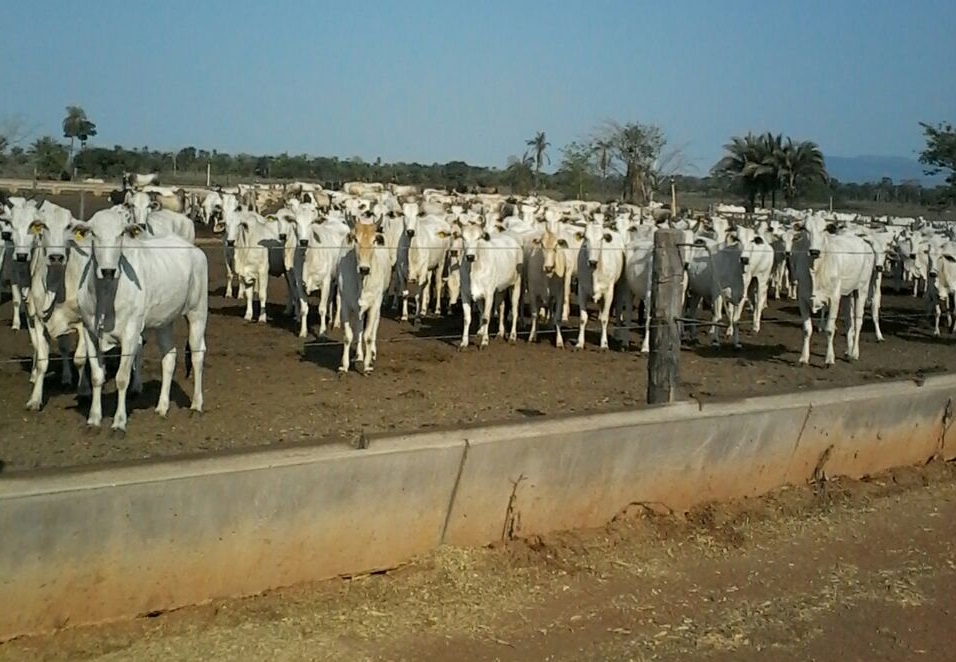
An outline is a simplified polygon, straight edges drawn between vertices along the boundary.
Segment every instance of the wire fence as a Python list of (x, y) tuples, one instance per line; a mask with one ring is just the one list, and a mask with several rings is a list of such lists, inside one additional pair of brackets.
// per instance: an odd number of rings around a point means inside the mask
[[(376, 339), (376, 343), (385, 345), (424, 342), (459, 343), (462, 338), (462, 330), (452, 333), (416, 333), (404, 332), (400, 335)], [(704, 329), (716, 326), (725, 332), (731, 326), (725, 315), (715, 322), (712, 318), (679, 318), (674, 321), (684, 326), (683, 342), (691, 341)], [(647, 330), (664, 328), (668, 323), (633, 323), (629, 325), (618, 324), (612, 317), (608, 325), (608, 337), (620, 342), (616, 335), (626, 330), (629, 335), (628, 345), (639, 347), (641, 343), (635, 343), (629, 334), (642, 334)], [(933, 312), (894, 313), (880, 314), (879, 322), (894, 325), (933, 322)], [(569, 322), (560, 324), (567, 348), (574, 349), (580, 326), (572, 321), (576, 316), (571, 316)], [(294, 346), (300, 349), (342, 347), (344, 341), (330, 338), (299, 342)], [(762, 317), (760, 325), (776, 325), (797, 328), (802, 324), (801, 318)], [(547, 337), (556, 336), (557, 331), (553, 319), (539, 322), (535, 335)], [(469, 331), (469, 346), (476, 346), (479, 336), (476, 331), (481, 326), (474, 318)], [(752, 331), (755, 321), (751, 316), (738, 321), (738, 331)], [(35, 360), (31, 357), (0, 359), (0, 364), (27, 364)], [(594, 335), (599, 321), (595, 315), (589, 314), (587, 331)], [(115, 359), (135, 357), (135, 353), (107, 352), (103, 355)], [(515, 332), (518, 338), (528, 339), (531, 332), (530, 328), (523, 328)], [(496, 318), (489, 323), (489, 337), (496, 336), (498, 323)], [(811, 317), (815, 333), (820, 333), (816, 327), (826, 316), (816, 315)], [(698, 326), (697, 333), (693, 338), (687, 338), (686, 329), (692, 325)], [(446, 324), (460, 319), (447, 315), (438, 318)], [(871, 327), (872, 321), (868, 309), (864, 319), (864, 324)], [(191, 354), (217, 354), (207, 350), (190, 350)], [(61, 355), (50, 353), (50, 362), (63, 360)], [(358, 344), (359, 338), (357, 333), (352, 342), (353, 348)], [(840, 315), (837, 320), (845, 323), (844, 315)], [(435, 318), (424, 318), (428, 321)], [(221, 356), (227, 355), (224, 351)]]

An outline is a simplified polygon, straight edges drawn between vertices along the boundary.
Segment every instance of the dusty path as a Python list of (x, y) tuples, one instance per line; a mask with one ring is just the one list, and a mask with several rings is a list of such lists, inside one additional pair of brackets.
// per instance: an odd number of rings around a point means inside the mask
[(602, 529), (513, 542), (483, 550), (446, 549), (391, 573), (283, 590), (253, 599), (225, 601), (113, 626), (68, 630), (53, 636), (16, 640), (0, 646), (0, 660), (521, 660), (837, 660), (841, 662), (883, 660), (953, 660), (956, 618), (956, 465), (939, 463), (918, 469), (902, 469), (865, 481), (836, 481), (820, 487), (788, 489), (760, 499), (698, 509), (682, 517), (631, 511)]

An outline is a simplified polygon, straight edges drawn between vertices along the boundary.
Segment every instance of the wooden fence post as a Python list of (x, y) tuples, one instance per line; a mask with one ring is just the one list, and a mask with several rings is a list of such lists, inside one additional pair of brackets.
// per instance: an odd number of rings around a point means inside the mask
[(677, 400), (679, 369), (680, 341), (678, 320), (680, 316), (683, 268), (678, 245), (684, 237), (680, 230), (662, 228), (656, 231), (654, 241), (650, 313), (650, 351), (648, 363), (647, 400), (649, 404), (669, 403)]

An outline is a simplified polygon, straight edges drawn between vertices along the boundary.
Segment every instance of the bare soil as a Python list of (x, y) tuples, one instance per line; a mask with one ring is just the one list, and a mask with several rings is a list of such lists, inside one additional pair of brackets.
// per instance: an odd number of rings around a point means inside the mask
[(903, 468), (860, 481), (840, 480), (781, 490), (761, 498), (701, 506), (687, 513), (662, 516), (640, 508), (622, 513), (609, 525), (593, 530), (536, 537), (480, 549), (445, 548), (391, 572), (286, 589), (249, 599), (223, 601), (110, 626), (68, 629), (49, 636), (19, 639), (0, 645), (0, 660), (395, 660), (654, 660), (801, 661), (953, 660), (956, 582), (956, 464), (939, 462), (918, 468)]
[[(400, 432), (576, 413), (608, 411), (645, 406), (647, 358), (638, 352), (640, 337), (635, 332), (631, 351), (597, 352), (595, 331), (589, 328), (588, 351), (555, 350), (552, 335), (544, 335), (534, 344), (493, 341), (488, 349), (457, 352), (460, 314), (426, 319), (419, 327), (385, 318), (380, 328), (378, 365), (371, 376), (336, 374), (342, 351), (337, 330), (327, 338), (299, 340), (292, 320), (284, 316), (285, 286), (278, 278), (271, 282), (268, 325), (243, 321), (244, 304), (224, 297), (224, 270), (221, 248), (207, 245), (212, 292), (207, 337), (204, 415), (190, 417), (188, 407), (192, 386), (183, 373), (184, 324), (178, 329), (179, 363), (173, 387), (173, 405), (166, 421), (153, 414), (161, 374), (158, 356), (147, 338), (143, 395), (129, 398), (130, 420), (126, 437), (111, 435), (107, 418), (101, 431), (84, 426), (89, 404), (59, 385), (59, 362), (52, 363), (46, 386), (47, 402), (42, 413), (25, 412), (22, 407), (29, 395), (30, 345), (27, 331), (11, 332), (9, 295), (4, 293), (0, 310), (0, 464), (8, 471), (130, 460), (264, 446), (353, 440), (363, 433)], [(811, 367), (796, 366), (802, 336), (794, 302), (772, 302), (759, 335), (752, 335), (745, 321), (741, 350), (710, 348), (701, 330), (701, 345), (685, 348), (680, 358), (684, 395), (703, 401), (920, 377), (956, 368), (956, 339), (931, 337), (921, 299), (887, 293), (883, 306), (885, 344), (876, 344), (870, 321), (865, 322), (860, 361), (823, 368), (823, 337), (815, 334)], [(104, 395), (104, 413), (109, 417), (116, 407), (111, 383)], [(87, 197), (86, 214), (104, 205), (104, 198)], [(52, 198), (78, 212), (76, 196)], [(837, 354), (842, 355), (845, 340), (837, 337)]]

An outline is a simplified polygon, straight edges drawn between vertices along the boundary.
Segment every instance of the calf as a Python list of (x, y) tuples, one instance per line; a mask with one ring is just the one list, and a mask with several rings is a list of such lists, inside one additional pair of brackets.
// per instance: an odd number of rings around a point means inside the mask
[(149, 237), (141, 225), (127, 223), (125, 218), (114, 210), (96, 212), (88, 223), (76, 223), (77, 238), (91, 253), (90, 267), (77, 292), (78, 305), (83, 321), (91, 369), (92, 400), (88, 422), (90, 426), (99, 426), (102, 419), (102, 387), (105, 380), (102, 353), (117, 345), (121, 351), (120, 364), (116, 374), (117, 407), (112, 426), (114, 430), (125, 431), (127, 423), (126, 397), (134, 359), (141, 347), (143, 332), (148, 329), (154, 330), (162, 361), (162, 384), (156, 412), (165, 417), (169, 408), (171, 384), (176, 361), (172, 324), (184, 316), (190, 329), (186, 352), (188, 377), (191, 367), (194, 381), (191, 410), (203, 411), (202, 378), (205, 344), (205, 330), (208, 313), (208, 267), (206, 258), (201, 250), (178, 236)]
[(289, 230), (287, 222), (274, 216), (265, 218), (254, 211), (238, 212), (227, 224), (226, 237), (228, 246), (234, 247), (235, 273), (246, 295), (246, 306), (245, 321), (252, 321), (254, 293), (258, 294), (260, 309), (258, 320), (261, 324), (267, 322), (268, 281), (270, 276), (282, 277), (286, 279), (288, 295), (286, 314), (292, 313), (298, 318), (299, 312), (294, 299), (297, 288), (293, 272), (286, 260), (286, 246)]
[[(767, 294), (774, 264), (774, 251), (768, 242), (765, 236), (748, 227), (738, 226), (729, 234), (730, 240), (738, 242), (741, 252), (740, 259), (743, 270), (743, 276), (744, 296), (748, 298), (751, 285), (754, 289), (753, 314), (753, 334), (759, 333), (761, 325), (762, 313), (767, 304)], [(736, 320), (734, 324), (739, 324), (743, 309), (743, 305), (735, 307)], [(727, 336), (732, 335), (733, 325), (727, 329)]]
[[(398, 252), (398, 259), (405, 261), (404, 269), (400, 270), (405, 277), (407, 296), (414, 297), (416, 304), (416, 319), (420, 318), (423, 312), (427, 313), (430, 290), (434, 285), (435, 293), (435, 313), (440, 315), (441, 305), (441, 286), (446, 254), (450, 244), (451, 226), (444, 218), (433, 215), (419, 215), (418, 205), (414, 203), (403, 204), (405, 234)], [(402, 320), (408, 321), (407, 298), (403, 301)]]

